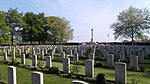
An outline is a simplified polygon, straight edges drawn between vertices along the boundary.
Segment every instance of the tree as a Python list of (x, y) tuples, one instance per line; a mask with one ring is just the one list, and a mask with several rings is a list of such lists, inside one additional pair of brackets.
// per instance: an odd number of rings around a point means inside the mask
[(4, 11), (0, 11), (0, 18), (1, 16), (0, 21), (0, 43), (8, 43), (9, 41), (10, 36), (9, 33), (10, 29), (6, 24), (6, 13)]
[(14, 36), (16, 31), (20, 28), (22, 28), (24, 23), (23, 20), (23, 14), (18, 12), (16, 7), (16, 9), (14, 9), (10, 8), (6, 14), (7, 19), (6, 23), (7, 21), (7, 27), (8, 25), (11, 29), (10, 28), (11, 40), (11, 45), (13, 45)]
[(36, 19), (37, 21), (37, 15), (32, 12), (27, 12), (26, 14), (25, 12), (24, 19), (26, 26), (23, 28), (22, 33), (22, 38), (24, 42), (26, 42), (30, 41), (31, 45), (34, 40), (35, 42), (36, 36), (38, 36), (38, 32), (36, 28), (37, 23)]
[(22, 31), (22, 33), (23, 41), (28, 42), (26, 41), (30, 41), (31, 45), (33, 41), (37, 41), (40, 45), (41, 40), (42, 42), (45, 41), (45, 37), (46, 39), (44, 31), (45, 31), (44, 27), (45, 29), (45, 20), (46, 22), (45, 18), (45, 14), (43, 13), (35, 14), (32, 12), (27, 12), (26, 14), (25, 12), (24, 20), (26, 24), (26, 26)]
[(57, 41), (58, 42), (61, 44), (63, 43), (61, 42), (65, 42), (72, 39), (73, 37), (73, 29), (71, 29), (71, 27), (69, 23), (69, 21), (64, 18), (60, 18), (55, 16), (49, 16), (51, 17), (47, 17), (47, 25), (49, 28), (49, 35), (51, 35), (51, 39), (54, 41), (54, 45)]
[(142, 42), (149, 42), (150, 40), (149, 36), (145, 35), (143, 35), (139, 38), (136, 39)]
[(121, 39), (124, 38), (128, 39), (132, 39), (131, 42), (133, 42), (135, 38), (139, 38), (146, 33), (149, 33), (148, 29), (150, 28), (150, 13), (146, 8), (144, 9), (140, 9), (130, 6), (129, 8), (120, 13), (119, 14), (117, 17), (117, 21), (111, 25), (111, 28), (113, 28), (115, 37), (115, 39), (119, 39), (117, 38)]
[(37, 24), (36, 22), (36, 28), (38, 32), (37, 36), (35, 37), (38, 39), (36, 39), (40, 45), (41, 41), (43, 43), (45, 43), (46, 39), (47, 38), (45, 34), (46, 34), (45, 29), (46, 31), (45, 27), (46, 23), (45, 14), (43, 13), (39, 13), (37, 16), (37, 21), (36, 19)]

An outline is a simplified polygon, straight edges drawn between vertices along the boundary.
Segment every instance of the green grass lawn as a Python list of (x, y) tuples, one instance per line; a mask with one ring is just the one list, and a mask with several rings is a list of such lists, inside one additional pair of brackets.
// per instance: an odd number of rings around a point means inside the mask
[[(149, 71), (150, 69), (150, 64), (149, 66), (150, 60), (146, 59), (145, 62), (147, 63), (139, 65), (141, 66), (141, 65), (145, 67), (146, 67), (146, 72), (137, 72), (127, 71), (127, 82), (130, 83), (131, 83), (131, 80), (134, 79), (139, 82), (137, 83), (140, 84), (150, 84), (150, 75), (147, 71)], [(47, 84), (70, 84), (73, 79), (60, 77), (60, 76), (49, 74), (44, 74), (44, 83)], [(22, 68), (17, 67), (17, 83), (20, 84), (31, 84), (31, 74), (33, 71)], [(96, 67), (94, 70), (95, 78), (98, 72), (99, 73), (104, 73), (107, 80), (115, 80), (115, 70), (113, 69), (104, 68), (100, 67)], [(4, 81), (8, 82), (7, 81), (7, 69), (8, 65), (2, 64), (0, 64), (0, 73), (2, 74)], [(63, 66), (61, 62), (53, 62), (53, 66), (60, 67), (58, 68), (62, 71)], [(85, 73), (85, 66), (81, 65), (79, 66), (81, 67), (79, 73), (80, 74), (84, 75)], [(26, 59), (26, 63), (27, 65), (31, 65), (31, 59)], [(20, 58), (16, 58), (16, 61), (20, 62)], [(3, 58), (1, 55), (0, 57), (1, 61)], [(11, 59), (9, 56), (8, 60), (10, 61)], [(44, 64), (42, 65), (45, 65), (45, 61), (43, 61)], [(83, 59), (82, 62), (84, 61)]]
[[(17, 78), (17, 84), (31, 84), (31, 74), (33, 71), (22, 68), (18, 68), (17, 66), (16, 70)], [(44, 84), (70, 84), (73, 79), (65, 78), (55, 75), (51, 74), (44, 74)], [(5, 82), (7, 82), (8, 78), (7, 80), (8, 73), (7, 68), (8, 70), (8, 65), (2, 64), (0, 64), (0, 71)]]

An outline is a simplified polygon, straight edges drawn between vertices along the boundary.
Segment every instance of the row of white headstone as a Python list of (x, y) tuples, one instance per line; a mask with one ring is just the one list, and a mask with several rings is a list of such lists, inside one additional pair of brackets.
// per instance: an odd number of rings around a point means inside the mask
[[(133, 71), (137, 71), (138, 69), (138, 64), (139, 64), (138, 60), (138, 56), (134, 55), (133, 54), (130, 58), (130, 66)], [(109, 54), (107, 58), (107, 61), (109, 68), (113, 68), (114, 66), (114, 55), (113, 54)], [(144, 61), (143, 59), (142, 63), (144, 63)], [(140, 63), (141, 63), (142, 62), (140, 62)]]
[[(8, 69), (8, 84), (17, 84), (16, 73), (16, 67), (12, 66), (9, 66)], [(32, 80), (32, 84), (44, 84), (43, 79), (43, 73), (39, 72), (33, 72), (31, 75)]]
[[(115, 64), (115, 79), (116, 83), (122, 84), (126, 84), (126, 64), (125, 63), (117, 62)], [(16, 73), (16, 68), (13, 66), (9, 66), (8, 69), (8, 84), (17, 84)], [(43, 73), (39, 72), (33, 72), (31, 76), (32, 78), (32, 84), (44, 84), (43, 81)], [(89, 76), (94, 76), (94, 68), (92, 64), (93, 64), (93, 61), (89, 59), (89, 60), (86, 61), (86, 65), (87, 65), (89, 66), (85, 68), (86, 70), (85, 74)], [(66, 60), (68, 60), (67, 58)]]
[[(133, 55), (130, 57), (130, 65), (131, 67), (135, 72), (138, 68), (138, 59), (135, 59), (139, 57), (140, 57), (139, 55), (138, 57)], [(107, 60), (107, 61), (109, 68), (113, 68), (114, 66), (114, 55), (112, 54), (108, 54), (108, 52), (106, 56)], [(47, 56), (46, 59), (46, 67), (52, 67), (52, 57), (54, 56), (50, 57), (52, 56)], [(34, 51), (33, 53), (32, 58), (32, 66), (38, 67), (37, 66), (37, 54), (36, 56)], [(65, 59), (63, 58), (67, 58), (65, 56), (65, 52), (63, 52), (60, 54), (60, 58), (63, 62), (64, 65), (66, 65), (71, 62), (70, 61), (70, 58), (68, 63), (65, 62), (67, 61), (63, 61)], [(24, 64), (25, 66), (25, 55), (24, 53), (21, 57), (21, 64)], [(75, 53), (74, 55), (74, 59), (75, 61), (79, 61), (79, 58), (78, 53)], [(96, 54), (92, 53), (89, 55), (89, 59), (92, 59), (94, 62), (95, 56), (95, 55)], [(4, 60), (8, 59), (7, 58), (7, 54), (5, 51), (4, 56)], [(141, 62), (140, 60), (139, 63), (144, 63), (144, 58), (142, 59), (140, 58)], [(12, 58), (12, 63), (15, 59), (15, 55), (13, 55)], [(67, 69), (65, 68), (64, 67), (64, 72), (67, 72), (65, 70)], [(144, 56), (141, 56), (141, 58), (142, 57)], [(68, 67), (69, 69), (69, 64)], [(66, 67), (68, 66), (64, 66)], [(85, 64), (86, 66), (86, 63)]]

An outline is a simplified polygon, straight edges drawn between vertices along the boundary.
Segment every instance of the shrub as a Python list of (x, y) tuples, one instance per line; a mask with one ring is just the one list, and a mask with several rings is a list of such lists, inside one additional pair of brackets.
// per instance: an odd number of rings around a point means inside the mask
[(13, 62), (14, 67), (15, 66), (17, 66), (21, 63), (19, 62)]
[(32, 53), (30, 52), (26, 54), (25, 58), (31, 58), (32, 57)]
[(131, 67), (127, 67), (127, 71), (132, 71), (132, 68)]
[(70, 67), (70, 71), (71, 71), (69, 75), (69, 77), (74, 77), (72, 78), (76, 77), (77, 73), (78, 74), (80, 68), (79, 63), (80, 62), (76, 62), (74, 61), (71, 63), (74, 65)]
[(48, 54), (44, 54), (44, 56), (50, 56)]
[(15, 55), (18, 59), (20, 57), (19, 54), (15, 54)]
[(19, 62), (15, 62), (17, 61), (11, 62), (8, 61), (7, 63), (8, 65), (19, 66), (17, 65), (21, 63)]
[(7, 60), (4, 60), (0, 61), (0, 63), (8, 64), (8, 61)]
[(55, 48), (55, 53), (59, 53), (59, 51), (60, 53), (59, 48)]
[(124, 62), (126, 63), (130, 63), (130, 60), (129, 59), (125, 59)]
[(95, 56), (99, 56), (101, 52), (102, 51), (98, 48), (96, 48), (95, 52)]
[(46, 51), (49, 53), (50, 53), (53, 51), (51, 50)]
[(48, 73), (53, 74), (60, 75), (60, 72), (58, 67), (51, 67), (50, 69), (49, 67)]
[(0, 84), (8, 84), (4, 82), (0, 80)]
[(88, 57), (92, 50), (92, 48), (88, 48), (87, 50), (86, 48), (85, 57), (89, 58)]
[(150, 53), (146, 56), (149, 58), (150, 58)]
[(105, 75), (104, 73), (98, 73), (96, 77), (96, 82), (97, 80), (98, 84), (106, 84)]
[(101, 63), (97, 63), (96, 62), (95, 67), (102, 67), (103, 66), (103, 62)]
[(79, 63), (80, 62), (74, 62), (72, 67), (71, 68), (71, 74), (78, 74), (80, 68)]
[(27, 66), (23, 64), (18, 64), (18, 67), (25, 68)]
[(146, 68), (143, 66), (138, 67), (140, 68), (140, 71), (144, 72)]
[(44, 62), (40, 60), (39, 60), (37, 64), (38, 69), (39, 68), (43, 68), (44, 64)]

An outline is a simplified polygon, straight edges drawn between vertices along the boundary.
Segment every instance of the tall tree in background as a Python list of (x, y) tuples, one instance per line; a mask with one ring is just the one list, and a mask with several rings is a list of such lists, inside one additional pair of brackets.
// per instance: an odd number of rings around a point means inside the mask
[(71, 27), (69, 23), (70, 22), (65, 19), (66, 18), (61, 18), (54, 16), (49, 16), (51, 17), (47, 17), (47, 25), (45, 26), (49, 26), (49, 31), (50, 29), (49, 34), (50, 36), (51, 34), (51, 40), (53, 40), (55, 45), (56, 42), (60, 42), (58, 43), (62, 44), (62, 42), (65, 42), (72, 39), (73, 37), (73, 29), (71, 29)]
[(16, 29), (22, 28), (23, 24), (23, 14), (18, 12), (16, 7), (16, 9), (14, 9), (10, 8), (7, 13), (6, 15), (7, 19), (7, 24), (11, 29), (10, 28), (11, 40), (11, 45), (13, 45), (14, 36), (16, 31), (18, 30)]
[(125, 10), (120, 13), (119, 14), (117, 17), (117, 21), (111, 25), (111, 28), (113, 28), (115, 37), (115, 39), (119, 39), (117, 38), (121, 39), (124, 38), (129, 39), (133, 39), (131, 40), (133, 44), (133, 42), (135, 38), (139, 38), (143, 37), (144, 33), (149, 33), (148, 29), (150, 29), (150, 13), (146, 8), (144, 9), (140, 9), (130, 6), (129, 8)]
[(25, 12), (24, 19), (26, 26), (23, 28), (22, 33), (22, 39), (24, 42), (28, 42), (29, 41), (31, 45), (32, 43), (32, 42), (36, 40), (36, 36), (38, 36), (38, 32), (36, 28), (37, 22), (38, 21), (36, 21), (38, 17), (37, 16), (37, 15), (32, 12), (27, 12), (26, 14)]
[(39, 13), (37, 16), (37, 21), (36, 19), (37, 24), (36, 22), (36, 28), (38, 32), (37, 37), (36, 35), (36, 40), (37, 40), (40, 45), (42, 41), (42, 43), (46, 41), (46, 37), (45, 33), (46, 35), (45, 30), (46, 30), (45, 27), (46, 23), (45, 14), (43, 13)]
[(44, 31), (46, 30), (44, 29), (46, 24), (45, 23), (46, 19), (45, 21), (45, 14), (43, 13), (35, 14), (32, 12), (27, 12), (26, 14), (25, 12), (24, 20), (26, 24), (26, 26), (22, 31), (22, 35), (23, 41), (28, 42), (26, 41), (30, 41), (31, 45), (33, 41), (35, 42), (36, 40), (39, 44), (44, 41), (45, 41), (45, 37), (46, 39)]
[(0, 43), (7, 43), (8, 45), (10, 36), (9, 33), (10, 29), (6, 24), (6, 13), (4, 11), (0, 11)]

